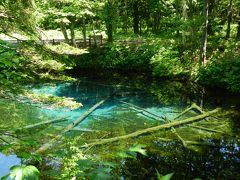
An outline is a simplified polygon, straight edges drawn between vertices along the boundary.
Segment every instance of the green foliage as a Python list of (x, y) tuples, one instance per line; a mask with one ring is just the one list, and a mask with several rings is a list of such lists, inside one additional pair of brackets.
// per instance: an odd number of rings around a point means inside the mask
[(112, 175), (112, 170), (116, 167), (116, 163), (102, 161), (95, 157), (96, 158), (94, 158), (83, 153), (83, 151), (79, 148), (73, 145), (73, 142), (69, 142), (70, 147), (68, 147), (68, 151), (64, 150), (63, 160), (64, 164), (63, 170), (61, 176), (61, 178), (68, 179), (75, 177), (81, 177), (81, 179), (111, 179)]
[(12, 31), (21, 31), (29, 35), (36, 35), (36, 22), (35, 9), (35, 5), (33, 0), (17, 0), (19, 1), (11, 0), (4, 0), (0, 2), (0, 32), (8, 33)]
[(131, 152), (134, 152), (139, 153), (145, 156), (147, 156), (146, 150), (144, 149), (146, 146), (147, 145), (139, 144), (134, 144), (133, 146), (129, 148), (130, 153)]
[(36, 167), (31, 165), (27, 166), (21, 166), (15, 165), (17, 166), (12, 166), (10, 169), (10, 173), (0, 179), (3, 180), (7, 180), (8, 176), (9, 177), (12, 179), (14, 178), (16, 180), (37, 180), (39, 179), (39, 175), (40, 173)]
[(47, 45), (47, 49), (48, 48), (53, 51), (59, 54), (75, 55), (80, 55), (86, 53), (88, 53), (88, 51), (84, 49), (82, 49), (76, 48), (65, 43), (61, 43), (58, 45)]
[(147, 146), (146, 145), (140, 144), (134, 144), (134, 145), (130, 147), (127, 151), (119, 152), (114, 155), (115, 157), (125, 159), (127, 158), (132, 159), (137, 159), (137, 153), (138, 153), (144, 156), (148, 156), (147, 155), (146, 149), (143, 149)]
[(153, 66), (153, 71), (154, 75), (161, 77), (174, 77), (183, 75), (185, 73), (184, 70), (184, 65), (181, 63), (178, 50), (175, 49), (177, 48), (170, 45), (168, 47), (164, 47), (164, 46), (160, 48), (157, 54), (152, 57), (151, 62)]
[(157, 176), (158, 180), (170, 180), (171, 178), (174, 174), (175, 173), (170, 173), (166, 175), (160, 175), (158, 171), (157, 172)]
[(132, 45), (109, 44), (103, 48), (94, 49), (92, 50), (87, 54), (82, 55), (76, 63), (79, 68), (102, 69), (111, 69), (127, 71), (132, 71), (130, 70), (137, 71), (150, 71), (151, 69), (150, 61), (151, 57), (155, 54), (157, 47), (157, 46), (149, 44), (137, 45), (136, 46)]
[(219, 56), (216, 58), (212, 59), (212, 61), (205, 67), (200, 68), (198, 76), (198, 81), (204, 84), (206, 84), (212, 86), (220, 87), (225, 88), (233, 92), (240, 92), (240, 73), (239, 75), (240, 67), (240, 56), (237, 54), (233, 54), (232, 52), (228, 52), (230, 53), (227, 53), (223, 56), (219, 58)]
[(0, 76), (0, 84), (5, 86), (12, 85), (12, 83), (15, 83), (21, 81), (25, 81), (25, 80), (30, 78), (29, 73), (23, 71), (25, 63), (25, 59), (19, 54), (17, 48), (12, 45), (9, 44), (2, 41), (0, 41), (0, 52), (2, 52), (0, 58), (0, 71), (1, 69)]
[(72, 99), (74, 98), (61, 97), (50, 95), (41, 94), (37, 94), (26, 92), (24, 95), (30, 99), (32, 101), (36, 103), (36, 102), (38, 103), (47, 104), (47, 105), (52, 107), (53, 108), (66, 107), (70, 109), (71, 110), (77, 109), (83, 106), (81, 103), (77, 103), (77, 102)]

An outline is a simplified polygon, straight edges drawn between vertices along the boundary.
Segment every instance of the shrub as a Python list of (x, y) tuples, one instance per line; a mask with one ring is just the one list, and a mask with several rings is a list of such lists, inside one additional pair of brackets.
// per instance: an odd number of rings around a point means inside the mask
[(109, 69), (122, 70), (129, 71), (127, 70), (142, 71), (147, 71), (151, 70), (151, 66), (150, 61), (151, 59), (157, 51), (157, 47), (154, 45), (147, 44), (137, 45), (128, 45), (114, 44), (110, 44), (103, 47), (105, 48), (100, 48), (91, 50), (88, 54), (84, 54), (80, 56), (77, 60), (76, 64), (77, 64), (79, 68), (86, 68), (105, 69)]
[(161, 47), (156, 55), (151, 58), (151, 63), (153, 66), (153, 74), (160, 77), (170, 77), (182, 76), (184, 73), (184, 69), (180, 59), (178, 50), (172, 46), (167, 46), (169, 47)]
[(206, 84), (212, 86), (222, 87), (227, 89), (233, 92), (240, 92), (240, 73), (239, 75), (240, 69), (240, 55), (236, 54), (231, 53), (233, 52), (228, 52), (223, 56), (219, 58), (215, 58), (211, 60), (211, 61), (206, 67), (200, 68), (198, 75), (198, 81), (204, 84)]

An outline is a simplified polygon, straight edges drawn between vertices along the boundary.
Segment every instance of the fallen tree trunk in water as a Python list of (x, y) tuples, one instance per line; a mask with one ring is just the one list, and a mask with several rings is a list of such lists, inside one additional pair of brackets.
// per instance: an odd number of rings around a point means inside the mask
[(198, 106), (194, 103), (190, 106), (190, 107), (186, 109), (181, 113), (176, 116), (173, 120), (174, 120), (180, 117), (190, 111), (194, 109), (199, 111), (200, 113), (204, 113), (204, 111)]
[(15, 131), (18, 131), (25, 130), (39, 127), (40, 126), (47, 125), (60, 122), (67, 121), (69, 117), (69, 116), (65, 117), (64, 117), (53, 120), (46, 121), (30, 125), (20, 128)]
[[(193, 145), (202, 146), (203, 145), (215, 147), (219, 147), (219, 145), (208, 142), (203, 141), (197, 142), (199, 141), (192, 141), (186, 140), (188, 141), (183, 141), (186, 143), (186, 147), (188, 145)], [(158, 138), (159, 141), (164, 142), (172, 142), (175, 140), (171, 139), (163, 138)]]
[(46, 143), (39, 148), (36, 152), (37, 153), (41, 153), (45, 151), (54, 145), (57, 141), (61, 139), (64, 134), (72, 129), (85, 119), (95, 110), (101, 105), (114, 95), (116, 93), (114, 93), (112, 94), (106, 98), (107, 99), (102, 100), (96, 104), (87, 111), (82, 114), (79, 118), (74, 121), (66, 127), (64, 128), (62, 132), (53, 139), (50, 142)]
[(130, 103), (128, 103), (124, 101), (118, 100), (119, 102), (125, 104), (129, 106), (131, 106), (135, 108), (143, 111), (153, 116), (152, 119), (154, 116), (154, 119), (161, 121), (165, 121), (164, 118), (165, 117), (160, 116), (149, 111), (143, 108)]
[(172, 121), (169, 123), (153, 127), (137, 131), (126, 135), (120, 136), (115, 137), (106, 139), (97, 140), (93, 142), (82, 146), (83, 148), (91, 146), (100, 145), (117, 141), (121, 140), (136, 137), (145, 134), (153, 132), (160, 130), (166, 129), (170, 129), (173, 127), (181, 126), (187, 124), (193, 123), (210, 116), (220, 111), (220, 109), (218, 108), (211, 111), (206, 112), (202, 114), (192, 117), (183, 120), (177, 121)]

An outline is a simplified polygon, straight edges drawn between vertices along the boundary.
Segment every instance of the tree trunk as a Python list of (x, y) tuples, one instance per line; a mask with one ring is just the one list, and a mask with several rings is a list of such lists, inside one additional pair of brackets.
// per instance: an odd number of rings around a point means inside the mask
[[(176, 11), (176, 15), (179, 20), (180, 20), (181, 14), (180, 10), (181, 11), (180, 9), (181, 7), (180, 8), (181, 1), (179, 0), (175, 0), (175, 2), (174, 6)], [(180, 38), (180, 32), (179, 27), (177, 27), (176, 34), (177, 39), (179, 36)]]
[(68, 120), (69, 116), (65, 117), (64, 117), (53, 120), (45, 121), (38, 123), (30, 125), (17, 129), (16, 131), (18, 131), (30, 129), (37, 128), (43, 126), (49, 125), (50, 124), (57, 123), (61, 122), (66, 121)]
[(157, 12), (153, 14), (153, 23), (154, 21), (153, 26), (153, 31), (156, 35), (158, 33), (160, 24), (160, 18), (161, 14), (160, 13), (162, 12)]
[(113, 93), (109, 96), (103, 100), (102, 100), (90, 108), (90, 109), (85, 112), (78, 118), (62, 130), (62, 132), (53, 139), (50, 142), (46, 143), (39, 148), (36, 152), (37, 153), (42, 153), (50, 148), (58, 141), (62, 138), (65, 133), (70, 131), (71, 130), (79, 124), (84, 120), (93, 112), (100, 106), (104, 103), (109, 99), (113, 97), (115, 93), (115, 92)]
[(128, 29), (128, 1), (126, 0), (123, 2), (125, 3), (124, 6), (124, 32), (127, 33)]
[(207, 50), (207, 40), (208, 32), (207, 34), (208, 26), (208, 14), (209, 4), (209, 0), (204, 0), (203, 15), (205, 20), (203, 28), (202, 37), (202, 44), (200, 52), (200, 64), (205, 65), (207, 62), (206, 52)]
[(139, 130), (129, 134), (115, 137), (106, 139), (98, 139), (92, 143), (86, 144), (82, 146), (83, 148), (90, 147), (103, 144), (110, 143), (125, 139), (136, 137), (146, 134), (156, 132), (154, 131), (170, 129), (173, 127), (179, 127), (187, 124), (191, 124), (195, 122), (197, 122), (206, 118), (220, 111), (220, 109), (218, 108), (211, 111), (206, 112), (203, 114), (198, 115), (193, 117), (188, 118), (183, 120), (175, 121), (157, 126), (152, 127), (145, 129)]
[(229, 3), (228, 11), (227, 26), (226, 37), (224, 38), (228, 39), (230, 36), (231, 29), (232, 15), (232, 0), (230, 0)]
[(108, 38), (108, 42), (112, 42), (113, 40), (113, 27), (112, 23), (108, 23), (107, 26), (107, 32)]
[(135, 108), (145, 112), (149, 114), (154, 117), (155, 120), (164, 121), (164, 118), (161, 116), (153, 113), (143, 108), (130, 103), (129, 103), (119, 100), (119, 102), (125, 104), (129, 106), (131, 106)]
[(113, 2), (110, 0), (109, 0), (106, 5), (107, 11), (107, 15), (108, 17), (106, 21), (106, 25), (108, 40), (108, 42), (112, 42), (113, 40), (113, 22), (114, 16), (113, 12), (114, 14), (113, 9)]
[[(184, 23), (187, 19), (187, 9), (186, 0), (182, 0), (181, 2), (182, 6), (182, 19)], [(186, 31), (185, 33), (186, 29), (183, 29), (182, 32), (182, 44), (185, 44), (186, 42)]]
[(215, 4), (215, 0), (209, 0), (208, 3), (209, 4), (208, 7), (209, 5), (208, 10), (208, 20), (207, 33), (210, 35), (214, 35), (213, 26), (213, 22), (214, 18), (213, 15), (213, 11)]
[(71, 45), (75, 47), (77, 47), (75, 38), (74, 25), (72, 22), (70, 25), (71, 42)]
[(134, 33), (137, 34), (139, 33), (139, 15), (138, 2), (139, 1), (135, 0), (133, 4), (133, 24), (134, 22), (133, 27)]
[(69, 43), (69, 40), (67, 32), (66, 25), (65, 23), (61, 21), (60, 23), (60, 27), (62, 32), (64, 36), (65, 42), (68, 43)]
[(83, 42), (83, 47), (86, 48), (87, 46), (87, 42), (86, 29), (86, 25), (85, 18), (83, 18), (82, 21), (82, 28)]
[(240, 40), (240, 11), (239, 14), (239, 18), (238, 22), (237, 35), (237, 39)]

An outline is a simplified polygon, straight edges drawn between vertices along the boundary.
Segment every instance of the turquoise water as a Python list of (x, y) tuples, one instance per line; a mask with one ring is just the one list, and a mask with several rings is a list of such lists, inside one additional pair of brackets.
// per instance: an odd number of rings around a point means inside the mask
[[(115, 96), (108, 100), (76, 127), (75, 129), (84, 129), (89, 132), (77, 132), (66, 138), (80, 138), (74, 146), (80, 147), (82, 144), (101, 137), (105, 138), (109, 138), (134, 132), (138, 130), (166, 123), (193, 103), (203, 107), (205, 111), (220, 107), (224, 109), (238, 109), (240, 105), (240, 97), (220, 92), (220, 91), (206, 89), (193, 84), (174, 82), (159, 82), (146, 80), (132, 79), (127, 79), (123, 81), (115, 80), (107, 81), (86, 78), (70, 83), (45, 84), (28, 86), (34, 93), (71, 97), (76, 101), (83, 104), (83, 107), (75, 110), (70, 110), (66, 108), (50, 108), (46, 105), (36, 104), (31, 105), (23, 103), (12, 103), (11, 106), (15, 107), (16, 111), (20, 111), (22, 126), (46, 120), (69, 116), (69, 121), (52, 125), (47, 130), (63, 128), (64, 127), (79, 117), (92, 106), (116, 91)], [(175, 179), (186, 179), (200, 177), (204, 179), (218, 178), (225, 177), (222, 179), (234, 179), (239, 176), (240, 159), (239, 158), (239, 121), (238, 116), (230, 119), (213, 120), (215, 124), (220, 125), (215, 129), (230, 132), (234, 136), (217, 135), (197, 129), (187, 128), (189, 127), (178, 128), (177, 131), (186, 141), (193, 141), (198, 140), (212, 144), (212, 146), (192, 146), (187, 148), (183, 146), (171, 131), (158, 132), (145, 136), (134, 139), (130, 139), (105, 146), (93, 147), (88, 153), (98, 155), (103, 158), (107, 151), (110, 154), (116, 151), (124, 151), (132, 144), (136, 143), (147, 144), (148, 157), (139, 155), (137, 159), (125, 159), (124, 164), (121, 165), (121, 173), (117, 176), (126, 179), (144, 179), (156, 176), (156, 169), (163, 174), (175, 172)], [(7, 161), (10, 166), (20, 162), (15, 156), (6, 156), (2, 155), (0, 158), (0, 163)], [(157, 119), (152, 115), (141, 110), (120, 102), (121, 101), (131, 103), (159, 116), (162, 118)], [(173, 138), (173, 142), (162, 143), (158, 138)], [(2, 117), (1, 124), (8, 124), (4, 121), (10, 118), (12, 114)], [(41, 137), (41, 143), (49, 141), (52, 136)], [(209, 122), (205, 121), (201, 126), (212, 128), (212, 125), (204, 124)], [(7, 112), (3, 108), (5, 101), (0, 108), (1, 112)], [(227, 124), (222, 128), (220, 127), (222, 120)], [(192, 116), (197, 114), (191, 112), (186, 117)], [(7, 170), (6, 168), (0, 175), (4, 175)], [(15, 120), (20, 119), (17, 117), (12, 119)]]

